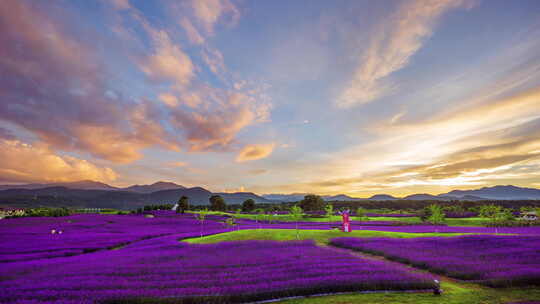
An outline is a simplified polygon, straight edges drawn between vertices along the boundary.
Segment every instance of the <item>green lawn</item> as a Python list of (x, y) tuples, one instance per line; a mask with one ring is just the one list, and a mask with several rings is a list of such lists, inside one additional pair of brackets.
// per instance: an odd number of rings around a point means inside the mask
[(512, 302), (540, 300), (540, 289), (536, 288), (518, 288), (496, 289), (465, 283), (457, 283), (443, 280), (442, 285), (444, 292), (442, 296), (435, 296), (430, 293), (382, 293), (360, 294), (350, 294), (304, 298), (277, 302), (275, 303), (292, 304), (340, 304), (351, 303), (374, 304), (399, 303), (404, 304), (500, 304)]
[[(203, 243), (215, 243), (224, 241), (247, 240), (276, 240), (281, 241), (296, 240), (297, 234), (296, 230), (292, 229), (254, 229), (252, 230), (242, 230), (229, 232), (207, 236), (200, 238), (193, 238), (185, 240), (185, 242), (202, 244)], [(312, 239), (319, 243), (328, 243), (331, 238), (347, 236), (354, 237), (385, 237), (408, 238), (419, 237), (442, 236), (452, 236), (465, 235), (462, 233), (413, 233), (391, 232), (380, 231), (360, 230), (348, 233), (337, 230), (298, 230), (298, 236), (300, 240)]]
[(484, 226), (488, 221), (488, 219), (484, 218), (476, 217), (472, 217), (470, 218), (446, 218), (445, 223), (449, 226)]

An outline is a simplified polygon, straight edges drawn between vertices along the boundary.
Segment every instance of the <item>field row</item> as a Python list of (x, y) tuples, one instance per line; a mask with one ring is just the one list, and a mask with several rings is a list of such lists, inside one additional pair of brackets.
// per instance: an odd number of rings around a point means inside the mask
[(431, 237), (402, 239), (388, 238), (356, 238), (344, 237), (332, 239), (330, 244), (336, 246), (385, 256), (390, 259), (402, 262), (437, 273), (464, 280), (470, 280), (494, 287), (506, 287), (524, 285), (540, 285), (540, 236), (486, 236), (472, 235), (446, 238)]
[(176, 242), (176, 236), (167, 236), (133, 244), (119, 250), (100, 252), (68, 258), (35, 260), (26, 262), (8, 263), (0, 270), (2, 294), (0, 302), (23, 301), (71, 302), (76, 303), (127, 300), (138, 298), (181, 298), (186, 301), (223, 303), (253, 301), (291, 296), (349, 291), (372, 290), (408, 290), (429, 289), (433, 287), (432, 276), (412, 273), (401, 267), (380, 261), (360, 259), (351, 255), (316, 246), (312, 241), (286, 242), (252, 241), (227, 242), (215, 244), (197, 245)]

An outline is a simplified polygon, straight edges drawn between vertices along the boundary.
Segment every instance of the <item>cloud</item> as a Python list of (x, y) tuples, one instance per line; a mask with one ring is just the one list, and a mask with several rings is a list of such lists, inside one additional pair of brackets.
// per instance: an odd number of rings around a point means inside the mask
[[(179, 107), (171, 110), (171, 124), (176, 128), (183, 131), (183, 134), (186, 140), (186, 145), (190, 151), (224, 150), (234, 141), (236, 134), (246, 127), (253, 124), (265, 121), (268, 117), (269, 113), (269, 107), (267, 104), (258, 102), (254, 97), (244, 94), (205, 86), (189, 93), (191, 97), (197, 96), (197, 100), (202, 102), (194, 108)], [(180, 100), (184, 100), (181, 95)]]
[(107, 0), (105, 1), (112, 5), (115, 9), (120, 10), (126, 10), (131, 8), (131, 6), (129, 2), (129, 0)]
[[(0, 77), (0, 122), (12, 125), (17, 135), (0, 128), (0, 140), (13, 140), (22, 135), (42, 143), (52, 155), (56, 151), (69, 152), (78, 157), (58, 156), (75, 168), (82, 167), (82, 159), (92, 157), (120, 164), (127, 164), (143, 157), (143, 149), (157, 147), (174, 151), (185, 149), (192, 152), (205, 151), (228, 151), (240, 145), (237, 138), (238, 133), (251, 125), (268, 121), (270, 105), (260, 91), (246, 92), (237, 92), (232, 89), (212, 87), (197, 79), (196, 66), (168, 32), (156, 30), (135, 7), (128, 8), (130, 13), (121, 16), (138, 23), (153, 47), (149, 55), (123, 53), (130, 49), (119, 46), (127, 41), (88, 40), (85, 35), (74, 35), (89, 30), (75, 25), (68, 27), (63, 18), (51, 18), (37, 5), (28, 5), (24, 2), (17, 2), (9, 6), (0, 6), (0, 21), (2, 19), (0, 68), (7, 77)], [(132, 79), (124, 82), (112, 77), (108, 60), (121, 56), (128, 59), (118, 64), (134, 64), (150, 79), (145, 85), (160, 92), (155, 102), (138, 97), (139, 93), (117, 91), (125, 84), (132, 85)], [(208, 58), (216, 68), (224, 69), (222, 55), (215, 50)], [(94, 46), (108, 42), (112, 50), (106, 57)], [(128, 42), (139, 46), (144, 44), (140, 35), (133, 35)], [(96, 178), (107, 179), (105, 175), (99, 176), (95, 173)], [(98, 172), (97, 167), (86, 172)], [(57, 8), (64, 13), (69, 13), (62, 8)], [(99, 39), (107, 37), (95, 36)]]
[(188, 18), (184, 17), (180, 19), (180, 24), (181, 26), (185, 31), (189, 41), (193, 44), (200, 45), (198, 44), (203, 44), (205, 41), (205, 39)]
[(233, 193), (242, 192), (246, 192), (246, 190), (244, 186), (241, 186), (237, 188), (226, 188), (222, 190), (222, 192), (227, 193)]
[[(67, 35), (61, 25), (50, 20), (34, 7), (26, 6), (21, 1), (9, 6), (0, 6), (0, 17), (3, 21), (0, 43), (3, 54), (0, 59), (0, 68), (7, 77), (0, 78), (0, 89), (3, 100), (0, 104), (0, 119), (30, 131), (42, 141), (57, 148), (68, 150), (81, 150), (106, 159), (117, 159), (117, 154), (123, 154), (122, 159), (126, 159), (126, 153), (135, 156), (129, 148), (127, 153), (124, 149), (132, 144), (145, 146), (130, 132), (129, 117), (135, 104), (127, 101), (119, 101), (106, 95), (106, 81), (103, 77), (105, 73), (94, 57), (94, 53), (81, 42)], [(99, 137), (99, 133), (107, 136)]]
[(385, 95), (389, 90), (388, 85), (383, 82), (386, 77), (408, 65), (410, 59), (422, 46), (425, 40), (431, 36), (435, 26), (442, 15), (452, 9), (460, 7), (470, 8), (471, 2), (464, 0), (432, 0), (428, 1), (417, 0), (413, 1), (407, 1), (393, 14), (377, 27), (369, 44), (349, 84), (335, 102), (339, 107), (348, 107), (359, 104), (367, 103)]
[(223, 56), (219, 50), (207, 47), (205, 47), (202, 51), (202, 56), (203, 60), (207, 65), (209, 68), (215, 75), (223, 77), (223, 76), (225, 69), (224, 59)]
[(266, 169), (252, 169), (254, 170), (249, 170), (249, 173), (255, 175), (265, 174), (266, 173), (270, 171)]
[(0, 140), (0, 181), (15, 182), (63, 182), (83, 180), (87, 179), (105, 182), (110, 182), (116, 180), (118, 174), (110, 168), (104, 167), (100, 167), (86, 160), (66, 155), (62, 156), (56, 154), (43, 144), (29, 145), (16, 140)]
[[(0, 78), (0, 119), (28, 131), (55, 149), (86, 152), (95, 157), (119, 163), (129, 163), (142, 157), (141, 150), (154, 145), (177, 152), (184, 145), (191, 151), (222, 150), (233, 141), (238, 132), (249, 125), (265, 120), (268, 116), (268, 107), (255, 100), (252, 96), (199, 85), (179, 92), (162, 93), (159, 98), (173, 107), (182, 106), (178, 108), (162, 109), (155, 102), (125, 99), (119, 92), (111, 93), (109, 75), (92, 47), (66, 33), (64, 26), (51, 20), (36, 8), (19, 2), (9, 6), (0, 6), (0, 17), (4, 21), (0, 39), (3, 54), (0, 58), (0, 68), (8, 77)], [(145, 59), (142, 64), (148, 76), (156, 81), (168, 81), (186, 86), (190, 84), (194, 76), (194, 67), (189, 59), (165, 32), (155, 30), (144, 24), (155, 46), (155, 52)]]
[(212, 34), (214, 30), (214, 26), (220, 19), (224, 17), (229, 16), (232, 23), (236, 23), (240, 17), (240, 13), (237, 7), (228, 0), (194, 0), (190, 2), (194, 15), (196, 19), (201, 25), (207, 33)]
[(171, 107), (176, 107), (179, 103), (178, 99), (174, 95), (167, 93), (163, 93), (158, 96), (158, 100), (159, 99), (164, 103)]
[(540, 86), (516, 93), (504, 92), (500, 98), (481, 98), (483, 103), (472, 102), (468, 99), (453, 101), (460, 106), (452, 111), (444, 111), (420, 121), (406, 121), (398, 119), (391, 122), (387, 119), (366, 129), (373, 139), (344, 150), (315, 158), (296, 161), (279, 170), (284, 176), (293, 175), (295, 179), (288, 184), (272, 185), (273, 189), (335, 194), (342, 193), (371, 195), (377, 188), (396, 195), (424, 192), (435, 193), (446, 192), (457, 186), (464, 189), (481, 185), (510, 184), (529, 186), (531, 181), (540, 177)]
[(240, 11), (230, 0), (188, 0), (186, 1), (168, 3), (168, 9), (169, 13), (172, 18), (177, 18), (177, 16), (182, 16), (178, 22), (186, 34), (186, 36), (190, 43), (196, 45), (201, 45), (205, 43), (207, 39), (215, 34), (215, 28), (217, 24), (223, 24), (232, 26), (237, 24), (240, 17)]
[(16, 139), (15, 137), (10, 130), (0, 127), (0, 140), (12, 140)]
[(163, 81), (168, 81), (182, 85), (186, 85), (190, 83), (195, 74), (195, 68), (191, 60), (188, 55), (184, 53), (180, 47), (172, 42), (168, 34), (164, 31), (152, 31), (150, 33), (155, 45), (155, 52), (141, 63), (141, 68), (152, 80), (160, 82)]
[(176, 161), (178, 162), (174, 162), (168, 163), (168, 166), (175, 167), (185, 167), (189, 164), (188, 163), (180, 161)]
[(239, 153), (236, 158), (236, 162), (243, 162), (261, 159), (268, 157), (272, 152), (276, 144), (262, 144), (246, 145)]

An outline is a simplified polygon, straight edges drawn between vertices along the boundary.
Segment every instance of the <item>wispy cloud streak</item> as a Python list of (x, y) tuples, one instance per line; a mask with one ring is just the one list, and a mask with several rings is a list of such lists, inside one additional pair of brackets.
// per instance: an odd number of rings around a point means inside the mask
[(392, 89), (383, 81), (386, 77), (408, 65), (410, 59), (422, 46), (425, 40), (431, 36), (438, 21), (446, 12), (459, 7), (470, 7), (472, 3), (465, 0), (416, 0), (404, 2), (387, 20), (377, 26), (370, 42), (364, 54), (360, 60), (360, 64), (355, 71), (351, 81), (335, 102), (339, 107), (349, 107), (370, 102), (387, 94)]

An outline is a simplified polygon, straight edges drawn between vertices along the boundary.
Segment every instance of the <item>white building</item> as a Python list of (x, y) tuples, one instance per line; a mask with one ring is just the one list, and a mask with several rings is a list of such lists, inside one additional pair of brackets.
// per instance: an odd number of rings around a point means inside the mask
[(536, 212), (534, 211), (530, 211), (532, 212), (524, 212), (521, 214), (521, 218), (522, 220), (533, 221), (538, 220), (538, 217)]

